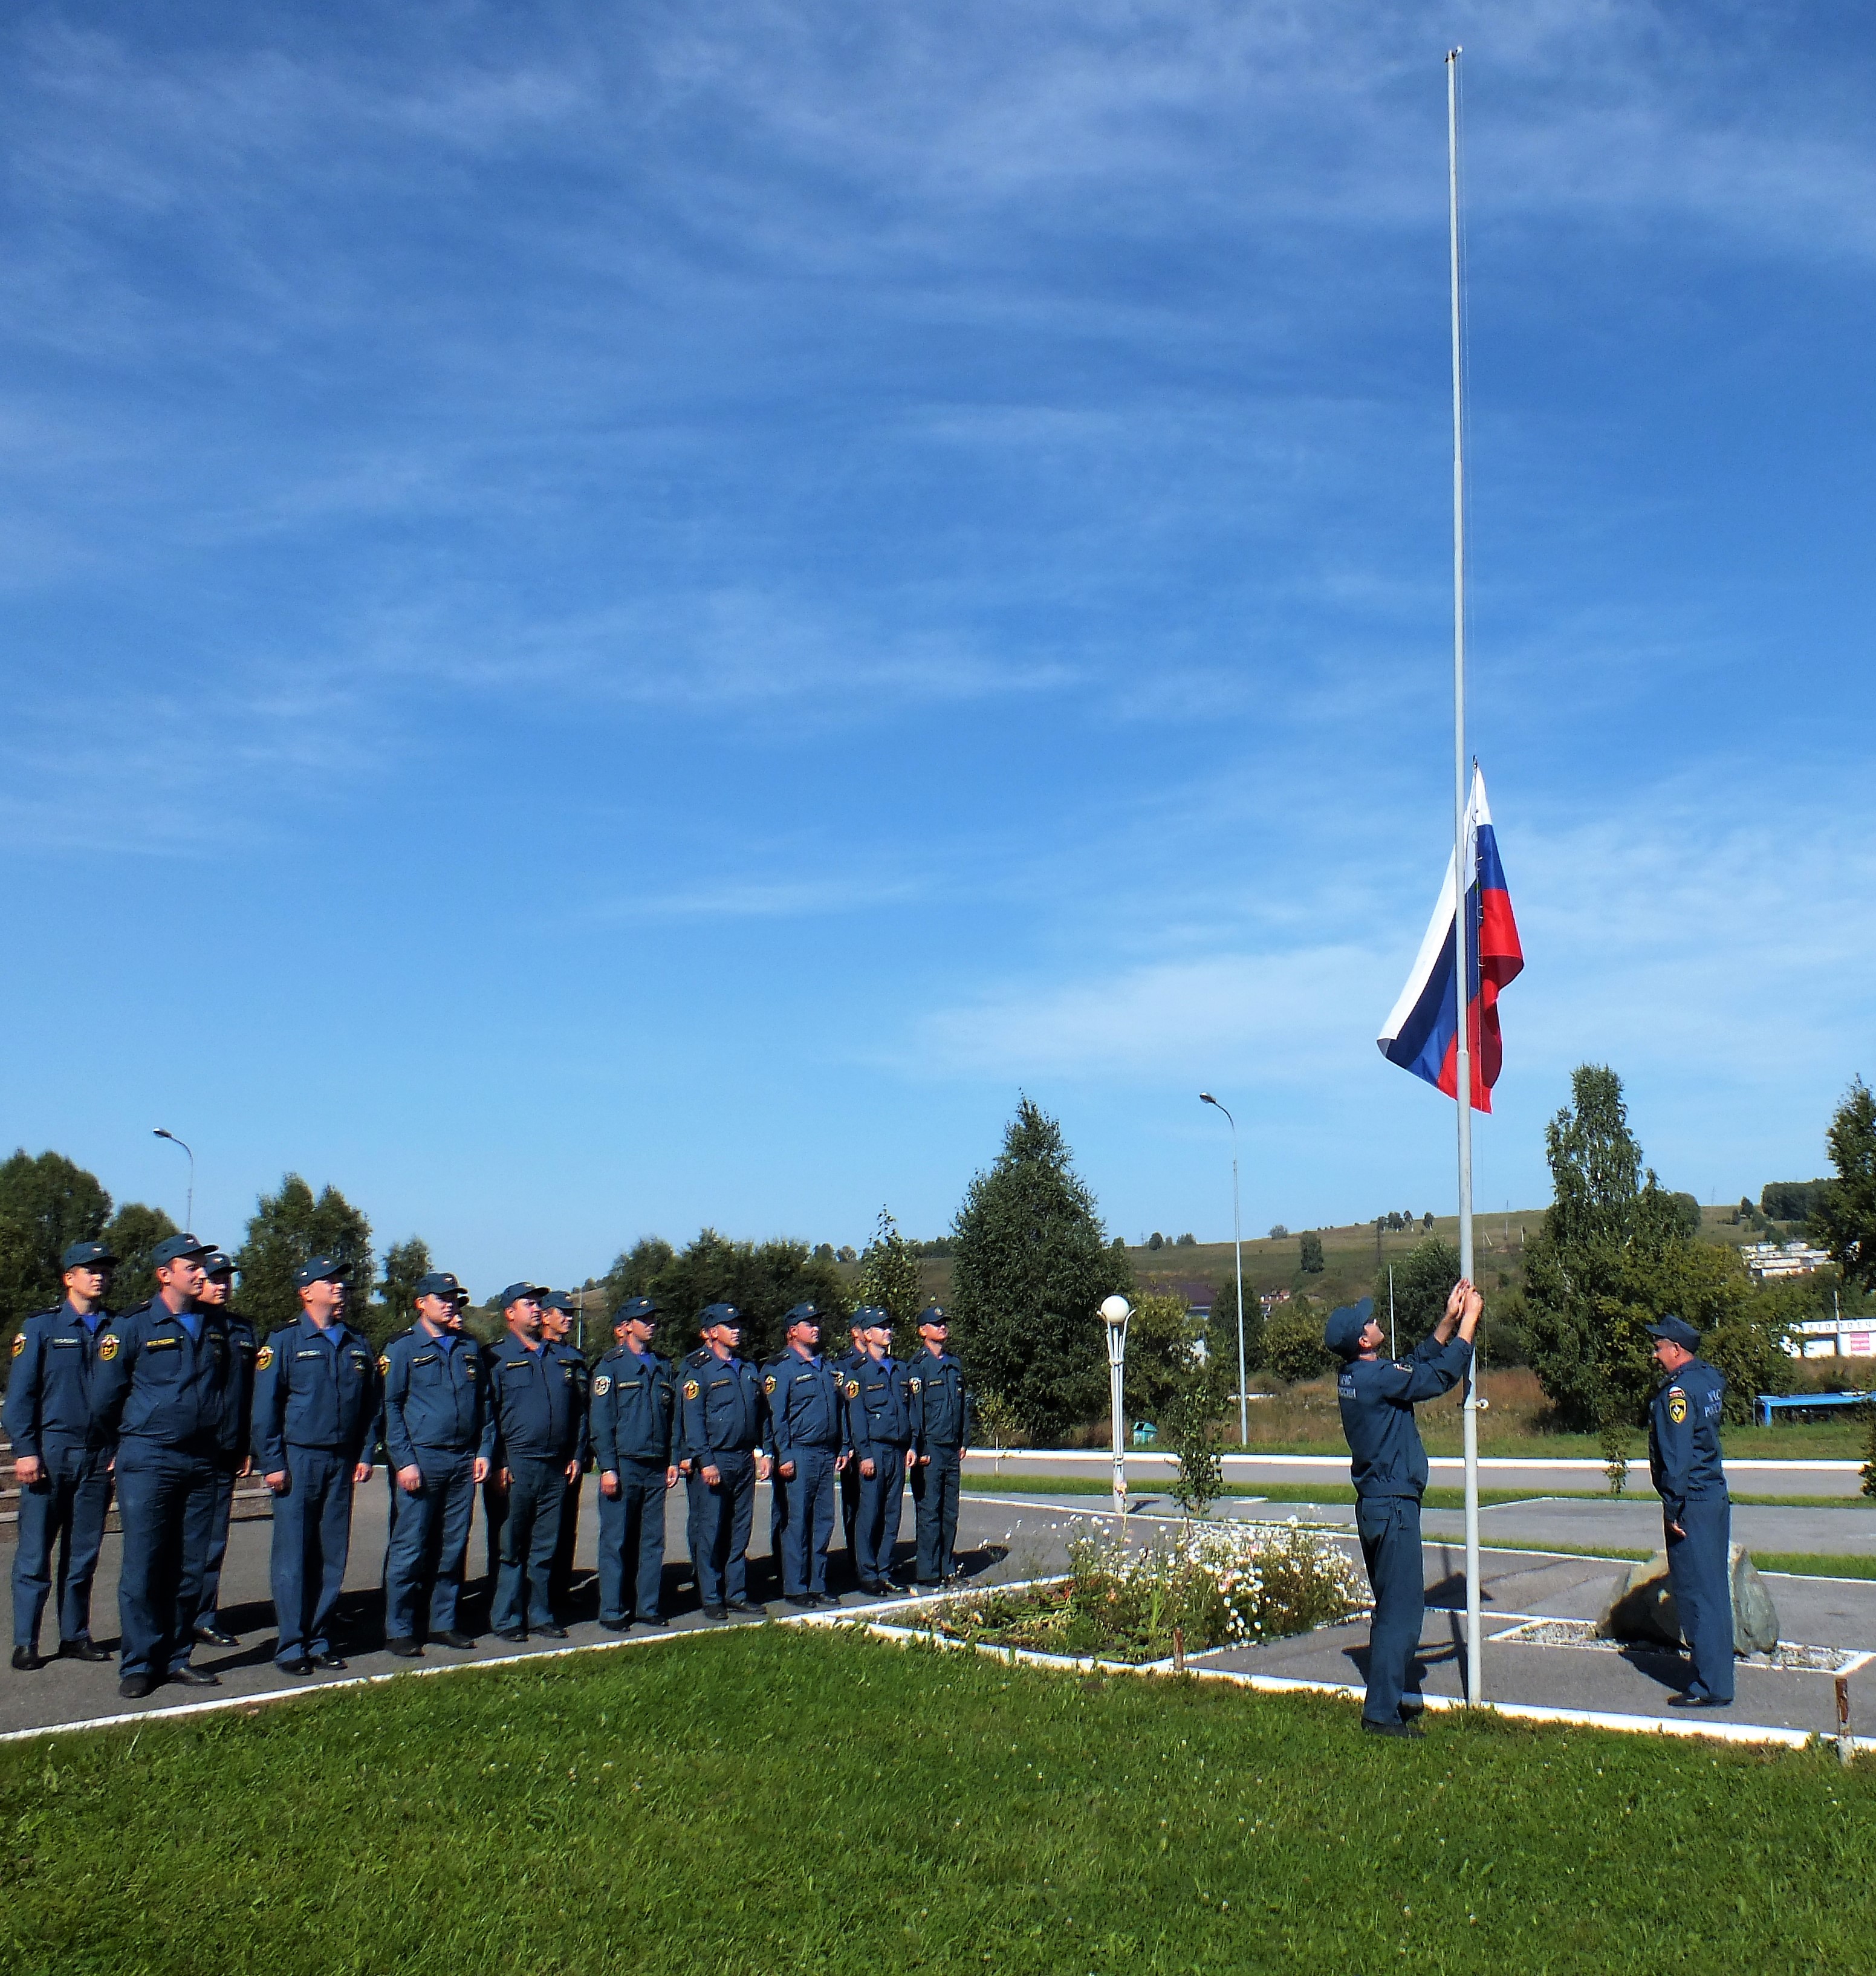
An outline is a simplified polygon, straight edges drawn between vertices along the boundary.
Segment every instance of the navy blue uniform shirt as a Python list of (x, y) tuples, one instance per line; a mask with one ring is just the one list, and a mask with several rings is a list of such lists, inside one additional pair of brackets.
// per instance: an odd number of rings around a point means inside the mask
[(1687, 1500), (1723, 1499), (1728, 1496), (1719, 1438), (1725, 1390), (1724, 1375), (1707, 1362), (1696, 1357), (1674, 1373), (1651, 1401), (1649, 1444), (1650, 1474), (1670, 1520), (1678, 1523)]
[(395, 1470), (419, 1465), (420, 1450), (439, 1454), (492, 1456), (494, 1431), (487, 1405), (482, 1349), (474, 1338), (447, 1330), (434, 1335), (421, 1322), (389, 1342), (380, 1362), (383, 1384), (383, 1438), (389, 1465)]
[(228, 1417), (231, 1390), (239, 1375), (235, 1349), (219, 1312), (190, 1310), (179, 1317), (160, 1298), (109, 1321), (98, 1338), (93, 1398), (100, 1419), (115, 1428), (120, 1444), (138, 1441), (184, 1449), (206, 1457), (219, 1450)]
[(44, 1442), (97, 1449), (111, 1447), (114, 1438), (99, 1417), (96, 1398), (98, 1342), (110, 1322), (101, 1311), (84, 1318), (68, 1303), (28, 1318), (12, 1343), (10, 1372), (0, 1418), (16, 1456), (41, 1460)]
[(805, 1357), (792, 1346), (764, 1368), (762, 1385), (769, 1414), (771, 1451), (778, 1462), (791, 1462), (796, 1444), (840, 1452), (845, 1446), (844, 1396), (841, 1378), (819, 1354)]
[(913, 1394), (913, 1444), (919, 1454), (926, 1455), (933, 1448), (948, 1452), (969, 1445), (974, 1428), (972, 1402), (959, 1362), (947, 1352), (936, 1355), (923, 1348), (907, 1365), (908, 1382)]
[(549, 1343), (547, 1349), (572, 1370), (578, 1411), (578, 1431), (575, 1454), (584, 1467), (591, 1448), (589, 1414), (591, 1391), (591, 1370), (584, 1355), (569, 1339)]
[(844, 1386), (848, 1444), (860, 1459), (878, 1461), (894, 1453), (901, 1457), (913, 1441), (913, 1398), (906, 1367), (889, 1355), (875, 1364), (869, 1354), (860, 1369), (847, 1374)]
[(1456, 1334), (1442, 1347), (1430, 1333), (1405, 1360), (1357, 1360), (1344, 1364), (1338, 1383), (1341, 1422), (1351, 1453), (1351, 1475), (1359, 1497), (1421, 1498), (1428, 1478), (1429, 1466), (1413, 1412), (1414, 1403), (1444, 1394), (1460, 1378), (1471, 1356), (1472, 1345)]
[(584, 1412), (574, 1367), (553, 1346), (544, 1344), (532, 1350), (509, 1332), (485, 1352), (489, 1402), (495, 1413), (496, 1464), (506, 1467), (515, 1457), (545, 1460), (561, 1467), (574, 1459), (583, 1445)]
[(251, 1451), (253, 1391), (259, 1344), (252, 1322), (244, 1316), (222, 1308), (222, 1317), (235, 1358), (235, 1375), (227, 1397), (220, 1439), (219, 1453), (238, 1465)]
[(380, 1394), (378, 1366), (366, 1338), (338, 1319), (323, 1330), (304, 1314), (295, 1323), (272, 1334), (262, 1349), (255, 1364), (253, 1436), (254, 1453), (264, 1475), (288, 1469), (287, 1447), (296, 1445), (337, 1454), (354, 1466), (367, 1455), (377, 1426)]
[(622, 1461), (634, 1461), (668, 1467), (674, 1464), (678, 1385), (669, 1362), (654, 1353), (642, 1356), (621, 1343), (602, 1356), (592, 1378), (590, 1407), (591, 1441), (599, 1471), (616, 1473)]
[(702, 1365), (686, 1364), (683, 1385), (683, 1430), (684, 1443), (692, 1460), (713, 1467), (712, 1456), (718, 1451), (755, 1450), (762, 1443), (765, 1408), (761, 1381), (755, 1367), (733, 1355), (726, 1361), (718, 1359), (714, 1352), (706, 1352)]

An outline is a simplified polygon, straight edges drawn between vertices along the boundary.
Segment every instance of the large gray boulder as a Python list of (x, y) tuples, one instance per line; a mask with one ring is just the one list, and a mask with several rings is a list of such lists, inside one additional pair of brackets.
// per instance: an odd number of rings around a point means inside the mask
[[(1631, 1642), (1677, 1647), (1684, 1645), (1665, 1551), (1634, 1565), (1616, 1582), (1597, 1622), (1597, 1636)], [(1736, 1653), (1769, 1652), (1778, 1643), (1778, 1615), (1768, 1591), (1743, 1546), (1733, 1543), (1728, 1550)]]

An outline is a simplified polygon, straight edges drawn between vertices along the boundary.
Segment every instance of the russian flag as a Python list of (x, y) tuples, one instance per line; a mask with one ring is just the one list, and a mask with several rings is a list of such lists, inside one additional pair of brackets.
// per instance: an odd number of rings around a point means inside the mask
[[(1496, 1003), (1499, 991), (1522, 971), (1524, 959), (1497, 848), (1482, 774), (1476, 764), (1466, 825), (1471, 880), (1466, 893), (1468, 981), (1467, 1009), (1473, 1107), (1487, 1113), (1502, 1064), (1502, 1043)], [(1454, 990), (1453, 862), (1450, 856), (1444, 883), (1409, 980), (1377, 1041), (1383, 1056), (1454, 1097), (1457, 1089), (1457, 1017)]]

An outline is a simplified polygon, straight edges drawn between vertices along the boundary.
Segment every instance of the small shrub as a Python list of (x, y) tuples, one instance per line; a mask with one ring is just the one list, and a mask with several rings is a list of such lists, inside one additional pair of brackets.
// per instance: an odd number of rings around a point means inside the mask
[(1314, 1307), (1307, 1306), (1273, 1317), (1264, 1327), (1262, 1355), (1265, 1365), (1279, 1378), (1291, 1382), (1317, 1377), (1328, 1367), (1333, 1358), (1323, 1342), (1323, 1322)]

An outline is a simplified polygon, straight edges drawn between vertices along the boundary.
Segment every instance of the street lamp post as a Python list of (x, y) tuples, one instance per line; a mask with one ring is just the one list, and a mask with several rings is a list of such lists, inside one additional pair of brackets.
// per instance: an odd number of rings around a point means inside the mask
[(193, 1150), (176, 1135), (166, 1128), (153, 1128), (153, 1135), (175, 1144), (185, 1151), (189, 1161), (189, 1176), (184, 1225), (185, 1231), (193, 1233), (193, 1201), (194, 1162)]
[(1125, 1465), (1124, 1376), (1127, 1325), (1133, 1311), (1126, 1298), (1117, 1294), (1107, 1297), (1100, 1307), (1100, 1315), (1106, 1327), (1111, 1378), (1113, 1459), (1113, 1490), (1117, 1514), (1124, 1520), (1126, 1512), (1127, 1490)]
[(1236, 1263), (1239, 1387), (1240, 1414), (1240, 1447), (1248, 1447), (1248, 1386), (1246, 1355), (1238, 1150), (1234, 1118), (1229, 1111), (1209, 1092), (1200, 1092), (1201, 1101), (1220, 1111), (1226, 1118), (1232, 1132), (1233, 1154), (1234, 1249)]

